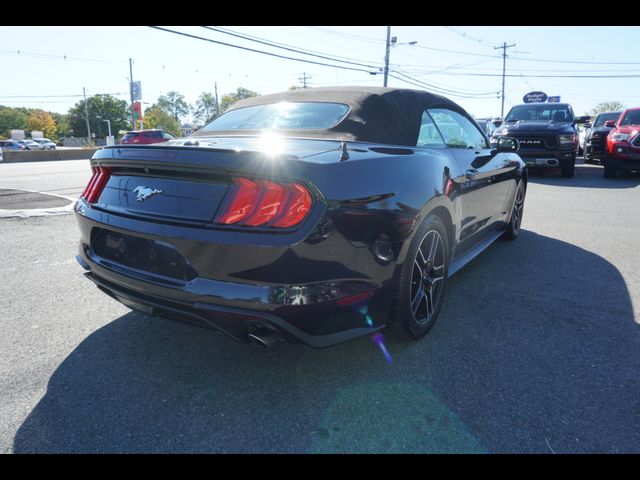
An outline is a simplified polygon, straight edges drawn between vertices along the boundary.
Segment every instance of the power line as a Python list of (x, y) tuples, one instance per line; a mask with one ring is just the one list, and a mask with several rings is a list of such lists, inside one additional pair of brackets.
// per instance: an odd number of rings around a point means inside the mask
[(451, 27), (445, 26), (444, 27), (444, 28), (466, 39), (474, 42), (475, 43), (479, 43), (485, 46), (493, 48), (493, 45), (482, 40), (483, 39), (476, 38), (470, 35), (465, 32), (461, 32)]
[(367, 73), (370, 73), (369, 70), (339, 65), (333, 65), (325, 63), (302, 59), (272, 53), (228, 43), (177, 31), (156, 26), (148, 26), (151, 28), (179, 35), (205, 41), (212, 43), (226, 46), (240, 49), (253, 52), (284, 59), (306, 63), (353, 71), (359, 71)]
[(525, 61), (537, 62), (556, 63), (586, 64), (599, 65), (640, 65), (640, 62), (616, 62), (594, 61), (563, 60), (557, 59), (551, 59), (553, 60), (546, 59), (524, 58), (516, 57), (512, 57), (512, 58)]
[(418, 82), (430, 88), (439, 89), (441, 92), (451, 94), (458, 94), (468, 96), (495, 96), (496, 92), (495, 91), (485, 92), (476, 92), (457, 90), (451, 89), (447, 87), (441, 86), (417, 79), (406, 74), (398, 70), (394, 70), (394, 74), (395, 73), (413, 81)]
[(278, 48), (292, 52), (332, 61), (365, 67), (375, 69), (379, 67), (379, 65), (371, 65), (343, 60), (339, 60), (333, 57), (311, 53), (307, 53), (301, 50), (289, 47), (277, 45), (269, 41), (256, 39), (251, 38), (245, 35), (222, 30), (214, 27), (202, 26), (203, 28), (225, 34), (251, 41), (276, 48)]
[(123, 63), (123, 61), (115, 60), (100, 59), (77, 57), (67, 56), (66, 54), (60, 55), (45, 54), (32, 52), (28, 52), (23, 50), (0, 50), (0, 54), (4, 54), (22, 56), (32, 56), (59, 60), (70, 61), (77, 61), (95, 63)]
[(362, 36), (353, 34), (349, 34), (319, 27), (308, 26), (307, 28), (319, 31), (321, 31), (338, 36), (367, 42), (372, 43), (385, 43), (385, 41), (378, 38)]
[[(82, 94), (72, 95), (0, 95), (0, 98), (66, 98), (79, 97), (83, 97)], [(114, 92), (112, 93), (99, 93), (93, 95), (122, 95), (128, 92)]]
[[(620, 78), (640, 78), (640, 74), (622, 75), (543, 75), (505, 74), (506, 77), (518, 77), (541, 78), (605, 78), (609, 79)], [(447, 73), (437, 73), (437, 75), (466, 76), (489, 77), (502, 77), (502, 74), (477, 73), (457, 72), (449, 72)], [(434, 73), (432, 72), (424, 72), (427, 73)]]
[(488, 95), (494, 96), (496, 92), (487, 92), (487, 94), (477, 94), (462, 92), (457, 92), (452, 90), (440, 88), (426, 82), (419, 80), (397, 71), (393, 72), (405, 78), (401, 78), (394, 75), (388, 74), (397, 80), (403, 81), (422, 88), (428, 88), (437, 93), (465, 98), (492, 98)]
[[(260, 37), (243, 33), (220, 27), (202, 27), (212, 30), (246, 39), (278, 48), (281, 48), (299, 53), (312, 55), (313, 54), (318, 54), (312, 56), (320, 56), (320, 58), (327, 58), (334, 61), (342, 61), (337, 59), (349, 60), (356, 61), (355, 65), (365, 66), (373, 68), (377, 68), (377, 66), (367, 65), (363, 64), (364, 60), (341, 56), (313, 50), (299, 47), (280, 42), (278, 42)], [(330, 56), (328, 57), (323, 57), (323, 55)], [(369, 62), (373, 64), (377, 62)], [(343, 62), (346, 63), (353, 63), (351, 62)]]

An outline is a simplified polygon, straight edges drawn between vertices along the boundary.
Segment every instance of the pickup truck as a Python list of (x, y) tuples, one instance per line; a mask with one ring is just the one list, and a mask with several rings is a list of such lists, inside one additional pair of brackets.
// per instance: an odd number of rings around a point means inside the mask
[(572, 107), (565, 103), (527, 103), (512, 107), (503, 121), (498, 120), (493, 123), (498, 127), (493, 133), (491, 139), (492, 146), (497, 145), (499, 138), (506, 136), (518, 139), (520, 146), (519, 155), (528, 166), (539, 168), (560, 168), (562, 177), (573, 177), (578, 146), (578, 134), (576, 128), (576, 124), (587, 122), (591, 117), (575, 117)]
[(612, 128), (607, 137), (606, 151), (603, 157), (604, 175), (605, 178), (617, 178), (618, 171), (633, 170), (640, 171), (640, 107), (626, 109), (620, 116), (616, 123), (612, 120), (606, 121), (604, 125), (608, 127)]

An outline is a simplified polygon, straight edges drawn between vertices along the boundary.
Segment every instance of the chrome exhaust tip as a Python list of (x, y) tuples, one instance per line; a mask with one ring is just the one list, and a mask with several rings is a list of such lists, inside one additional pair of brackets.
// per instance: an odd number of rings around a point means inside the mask
[(264, 328), (248, 333), (248, 338), (251, 343), (254, 343), (266, 349), (272, 348), (277, 339), (277, 334), (271, 330)]

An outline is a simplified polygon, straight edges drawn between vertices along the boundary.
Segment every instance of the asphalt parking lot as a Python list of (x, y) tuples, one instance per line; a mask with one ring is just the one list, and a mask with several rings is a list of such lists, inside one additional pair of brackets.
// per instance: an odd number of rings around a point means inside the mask
[[(640, 252), (640, 175), (633, 174), (614, 180), (604, 180), (600, 166), (580, 164), (573, 179), (531, 172), (521, 235), (515, 242), (497, 242), (452, 278), (438, 323), (424, 340), (408, 343), (386, 332), (387, 347), (394, 361), (388, 365), (377, 346), (367, 338), (323, 350), (281, 343), (271, 350), (237, 343), (215, 332), (133, 313), (94, 288), (75, 261), (78, 232), (73, 214), (25, 218), (0, 218), (0, 452), (339, 452), (640, 453)], [(20, 188), (71, 195), (80, 193), (90, 174), (87, 161), (49, 162), (38, 181), (15, 165), (0, 165), (0, 188)]]

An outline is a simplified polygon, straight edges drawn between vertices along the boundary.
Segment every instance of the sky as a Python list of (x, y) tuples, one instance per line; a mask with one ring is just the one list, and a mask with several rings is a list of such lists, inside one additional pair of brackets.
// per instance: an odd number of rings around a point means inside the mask
[[(166, 29), (203, 38), (199, 39), (145, 26), (55, 26), (2, 26), (0, 30), (0, 105), (29, 107), (64, 113), (82, 98), (84, 87), (88, 96), (107, 92), (129, 101), (129, 58), (133, 59), (133, 80), (141, 81), (143, 106), (148, 107), (169, 91), (179, 91), (193, 105), (202, 92), (213, 92), (216, 84), (220, 97), (241, 87), (265, 94), (283, 91), (294, 85), (301, 86), (305, 76), (309, 87), (340, 85), (382, 86), (387, 26), (234, 26), (212, 27), (223, 31), (196, 26), (161, 26)], [(512, 105), (520, 104), (526, 92), (542, 91), (572, 105), (577, 116), (586, 114), (599, 102), (618, 100), (628, 107), (640, 106), (640, 27), (482, 26), (391, 26), (391, 36), (398, 40), (390, 50), (388, 86), (432, 91), (450, 98), (478, 118), (500, 116), (503, 50), (494, 48), (504, 43), (515, 46), (507, 49), (506, 74), (505, 85), (505, 115)], [(228, 46), (234, 45), (331, 66), (295, 61)], [(317, 55), (311, 56), (241, 38), (236, 35), (249, 36), (254, 39)]]

